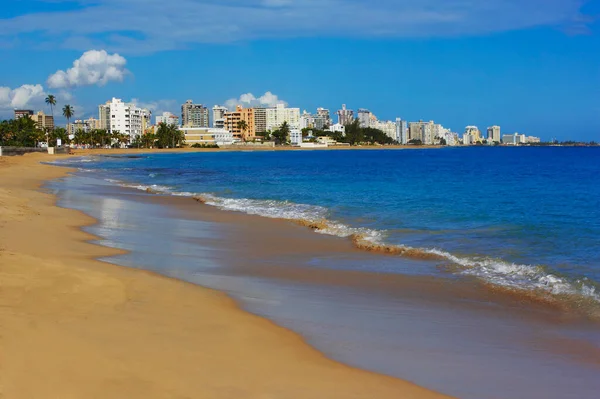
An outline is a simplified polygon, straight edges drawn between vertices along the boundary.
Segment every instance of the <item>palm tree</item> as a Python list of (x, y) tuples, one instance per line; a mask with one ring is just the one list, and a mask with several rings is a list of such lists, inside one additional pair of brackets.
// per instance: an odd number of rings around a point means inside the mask
[(70, 120), (73, 116), (74, 114), (74, 110), (72, 106), (68, 104), (63, 107), (63, 115), (67, 120), (67, 130), (69, 130), (68, 127), (70, 124)]
[[(56, 104), (56, 98), (54, 95), (50, 94), (45, 98), (45, 103), (50, 106), (51, 109), (52, 121), (54, 121), (54, 118), (53, 109)], [(48, 132), (46, 132), (46, 140), (48, 143)]]
[(241, 120), (237, 122), (237, 127), (242, 133), (242, 138), (245, 142), (245, 134), (248, 129), (248, 125), (246, 121), (245, 120)]

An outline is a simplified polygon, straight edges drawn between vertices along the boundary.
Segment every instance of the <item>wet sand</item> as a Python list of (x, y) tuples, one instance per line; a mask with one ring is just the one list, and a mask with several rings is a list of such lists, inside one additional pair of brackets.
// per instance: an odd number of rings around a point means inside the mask
[(200, 397), (205, 398), (336, 398), (438, 398), (447, 397), (402, 380), (356, 369), (328, 359), (305, 343), (301, 337), (262, 318), (243, 311), (224, 294), (156, 274), (108, 264), (94, 259), (114, 256), (126, 252), (91, 244), (97, 237), (82, 231), (81, 227), (94, 225), (97, 221), (80, 212), (55, 206), (55, 197), (39, 190), (44, 181), (64, 176), (70, 170), (38, 163), (56, 158), (35, 154), (14, 158), (0, 158), (0, 354), (0, 397), (14, 398), (67, 397), (103, 398), (108, 397), (147, 398)]
[(327, 355), (348, 364), (412, 381), (424, 386), (465, 398), (527, 397), (532, 398), (576, 398), (589, 396), (599, 389), (600, 355), (597, 325), (576, 312), (568, 312), (532, 298), (490, 290), (476, 280), (435, 278), (436, 263), (362, 251), (353, 246), (350, 240), (313, 233), (310, 229), (285, 221), (219, 210), (187, 198), (149, 194), (138, 190), (122, 188), (93, 178), (93, 174), (82, 173), (57, 185), (62, 206), (77, 208), (98, 218), (101, 223), (88, 229), (103, 238), (102, 244), (131, 251), (128, 255), (106, 258), (106, 261), (150, 270), (227, 292), (245, 308), (298, 332), (313, 345)]

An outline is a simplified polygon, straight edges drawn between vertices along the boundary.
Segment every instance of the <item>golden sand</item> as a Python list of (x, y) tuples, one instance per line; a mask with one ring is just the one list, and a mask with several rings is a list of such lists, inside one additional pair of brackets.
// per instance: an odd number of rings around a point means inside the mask
[(404, 381), (352, 368), (328, 359), (305, 343), (299, 336), (266, 320), (240, 310), (233, 301), (221, 293), (150, 273), (111, 265), (93, 260), (97, 257), (115, 255), (117, 251), (88, 243), (94, 237), (81, 231), (81, 227), (96, 222), (80, 212), (55, 207), (55, 197), (38, 189), (45, 180), (62, 177), (68, 169), (39, 164), (49, 156), (32, 154), (21, 157), (0, 158), (0, 398), (355, 398), (439, 398), (446, 397)]

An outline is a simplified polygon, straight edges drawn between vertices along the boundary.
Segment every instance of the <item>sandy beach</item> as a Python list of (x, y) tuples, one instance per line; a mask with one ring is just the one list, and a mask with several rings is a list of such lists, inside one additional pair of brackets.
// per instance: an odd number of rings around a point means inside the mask
[(297, 335), (266, 320), (239, 309), (233, 300), (221, 293), (151, 273), (112, 265), (94, 259), (114, 255), (119, 251), (88, 243), (95, 237), (82, 231), (80, 227), (93, 224), (95, 220), (77, 211), (56, 207), (55, 197), (39, 189), (45, 181), (62, 177), (68, 173), (69, 169), (39, 164), (52, 158), (44, 155), (31, 154), (22, 157), (0, 158), (0, 352), (0, 398), (37, 398), (44, 397), (77, 398), (123, 397), (132, 398), (396, 398), (438, 398), (447, 397), (404, 381), (352, 368), (330, 360), (308, 345)]

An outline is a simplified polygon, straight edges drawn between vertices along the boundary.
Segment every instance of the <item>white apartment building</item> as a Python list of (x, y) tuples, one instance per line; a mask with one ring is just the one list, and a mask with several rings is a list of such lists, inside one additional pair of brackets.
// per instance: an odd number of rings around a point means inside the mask
[(304, 110), (300, 118), (300, 129), (313, 128), (315, 128), (315, 117), (311, 114)]
[(407, 144), (408, 140), (408, 126), (407, 121), (403, 120), (400, 118), (396, 118), (396, 135), (395, 140), (399, 143), (404, 145)]
[(293, 128), (291, 129), (290, 130), (290, 143), (293, 145), (297, 145), (295, 146), (302, 144), (303, 140), (302, 133), (301, 129), (297, 128)]
[(123, 103), (120, 99), (115, 98), (99, 106), (99, 112), (101, 127), (112, 133), (117, 131), (123, 134), (129, 135), (132, 141), (137, 136), (143, 135), (145, 129), (151, 125), (151, 111), (136, 106), (132, 103)]
[(396, 123), (391, 121), (384, 121), (374, 120), (376, 121), (371, 121), (370, 120), (368, 128), (369, 127), (380, 130), (389, 137), (394, 140), (396, 140), (396, 136), (397, 128)]
[(495, 126), (487, 127), (487, 138), (488, 142), (500, 142), (501, 140), (501, 130), (500, 126)]
[(357, 114), (357, 115), (359, 122), (361, 128), (364, 128), (375, 127), (371, 125), (377, 122), (378, 122), (376, 118), (369, 110), (365, 109), (358, 109)]
[(287, 108), (282, 104), (277, 104), (276, 108), (266, 108), (266, 131), (272, 131), (277, 130), (285, 121), (289, 125), (290, 129), (300, 129), (300, 108)]
[(225, 122), (225, 115), (228, 111), (229, 112), (228, 108), (223, 106), (215, 105), (212, 109), (213, 116), (212, 123), (213, 128), (224, 128)]
[(328, 130), (331, 132), (339, 132), (343, 134), (345, 137), (345, 125), (338, 123), (339, 124), (334, 124), (330, 126)]
[(179, 126), (179, 117), (169, 112), (165, 112), (160, 116), (156, 116), (156, 125), (163, 123), (168, 125), (172, 125)]

